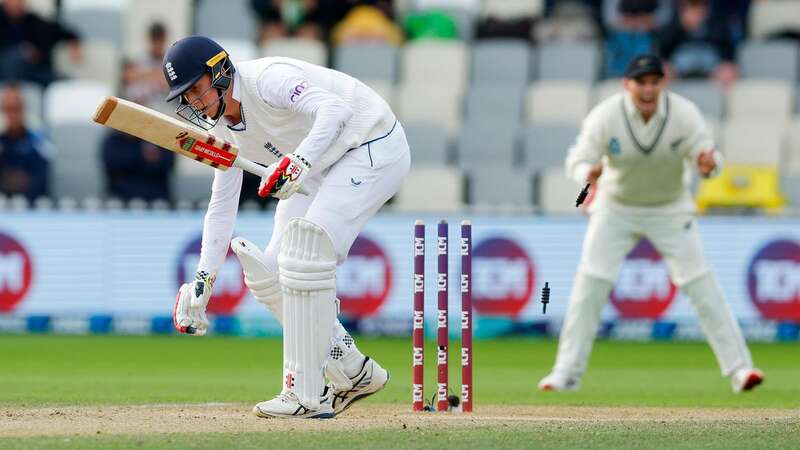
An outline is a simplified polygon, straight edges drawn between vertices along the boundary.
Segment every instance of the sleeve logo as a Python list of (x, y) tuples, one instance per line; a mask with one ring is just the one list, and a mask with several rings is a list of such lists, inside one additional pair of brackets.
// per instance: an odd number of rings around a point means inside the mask
[(290, 100), (293, 104), (298, 101), (301, 94), (307, 89), (308, 85), (308, 81), (303, 81), (298, 84), (291, 90), (290, 96)]

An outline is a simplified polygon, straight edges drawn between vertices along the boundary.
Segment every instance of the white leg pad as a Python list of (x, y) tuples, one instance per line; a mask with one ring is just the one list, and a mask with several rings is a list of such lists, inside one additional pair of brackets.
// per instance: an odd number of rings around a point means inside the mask
[(258, 302), (265, 304), (279, 322), (283, 325), (283, 307), (282, 302), (283, 298), (277, 274), (267, 268), (264, 253), (253, 243), (239, 236), (231, 241), (231, 248), (239, 259), (245, 276), (245, 283)]
[(718, 361), (723, 376), (731, 376), (737, 369), (753, 367), (752, 358), (739, 326), (731, 311), (715, 278), (710, 272), (699, 278), (688, 283), (683, 288), (696, 312), (702, 329)]
[(323, 388), (323, 366), (328, 356), (336, 319), (335, 278), (337, 257), (334, 245), (326, 231), (314, 223), (302, 218), (295, 218), (289, 221), (285, 230), (278, 260), (280, 285), (283, 295), (284, 329), (284, 368), (287, 373), (286, 385), (297, 397), (301, 405), (313, 410), (318, 409)]

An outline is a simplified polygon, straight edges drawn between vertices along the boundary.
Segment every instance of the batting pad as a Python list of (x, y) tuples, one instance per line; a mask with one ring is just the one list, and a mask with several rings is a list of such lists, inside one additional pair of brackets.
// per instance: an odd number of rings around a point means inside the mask
[(283, 325), (283, 298), (279, 282), (278, 275), (268, 269), (264, 260), (265, 256), (263, 252), (251, 242), (238, 236), (231, 241), (231, 248), (238, 258), (243, 269), (246, 285), (257, 300), (266, 305), (278, 321)]
[(291, 389), (305, 408), (318, 409), (323, 388), (323, 365), (328, 355), (336, 319), (335, 280), (337, 257), (332, 241), (326, 231), (314, 223), (302, 218), (293, 218), (286, 226), (278, 259), (280, 285), (283, 295), (284, 329), (284, 368), (286, 372), (285, 388)]

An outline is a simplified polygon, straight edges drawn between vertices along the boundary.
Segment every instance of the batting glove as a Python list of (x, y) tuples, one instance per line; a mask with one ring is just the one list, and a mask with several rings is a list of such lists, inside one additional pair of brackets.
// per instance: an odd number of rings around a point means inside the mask
[(292, 154), (288, 154), (276, 163), (272, 173), (268, 178), (263, 179), (259, 187), (258, 195), (261, 197), (266, 197), (270, 195), (281, 200), (285, 200), (295, 193), (298, 192), (304, 193), (301, 187), (302, 180), (310, 173), (311, 166), (303, 157)]
[(215, 276), (203, 271), (199, 271), (196, 275), (194, 280), (181, 286), (177, 295), (173, 315), (173, 321), (175, 328), (178, 332), (198, 336), (202, 336), (206, 334), (209, 324), (206, 314), (206, 307), (210, 299)]

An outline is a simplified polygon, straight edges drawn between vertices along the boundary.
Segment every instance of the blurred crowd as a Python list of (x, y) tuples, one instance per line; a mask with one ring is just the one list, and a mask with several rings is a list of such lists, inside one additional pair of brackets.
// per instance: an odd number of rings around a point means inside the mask
[[(278, 38), (299, 37), (321, 41), (331, 48), (350, 42), (376, 41), (395, 46), (417, 39), (464, 39), (464, 13), (478, 20), (470, 27), (473, 39), (510, 38), (523, 39), (535, 44), (555, 40), (577, 40), (597, 42), (604, 50), (604, 62), (600, 71), (606, 79), (620, 77), (629, 60), (636, 54), (653, 51), (661, 55), (667, 64), (669, 77), (673, 79), (711, 79), (725, 89), (732, 85), (738, 77), (737, 46), (748, 37), (748, 16), (752, 0), (551, 0), (529, 3), (541, 5), (541, 10), (532, 15), (517, 11), (487, 16), (478, 13), (488, 3), (503, 3), (483, 0), (249, 0), (250, 13), (258, 19), (259, 27), (253, 43), (262, 45)], [(48, 194), (48, 163), (54, 151), (45, 134), (26, 122), (25, 104), (19, 83), (33, 83), (44, 86), (67, 76), (54, 68), (54, 49), (62, 45), (66, 59), (78, 64), (84, 56), (81, 34), (61, 21), (58, 14), (62, 1), (55, 1), (56, 13), (53, 18), (44, 18), (29, 10), (25, 0), (3, 0), (0, 10), (0, 101), (3, 129), (0, 139), (0, 191), (7, 195), (22, 195), (31, 200)], [(106, 195), (121, 199), (172, 200), (170, 178), (175, 166), (174, 155), (132, 137), (110, 132), (101, 145)], [(160, 102), (167, 88), (160, 67), (167, 44), (169, 23), (154, 22), (149, 25), (145, 54), (123, 61), (118, 88), (120, 96), (148, 105)], [(797, 39), (800, 30), (790, 28), (775, 32), (775, 37)], [(255, 188), (249, 184), (243, 192), (242, 201), (254, 199)]]

